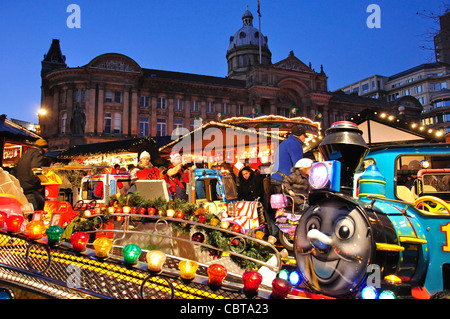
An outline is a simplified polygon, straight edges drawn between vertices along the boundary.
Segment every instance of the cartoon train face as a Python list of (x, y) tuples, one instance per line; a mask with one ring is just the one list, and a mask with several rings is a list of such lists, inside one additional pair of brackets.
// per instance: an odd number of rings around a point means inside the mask
[(399, 225), (413, 225), (393, 208), (396, 218), (405, 219), (393, 223), (389, 216), (375, 207), (370, 208), (363, 206), (360, 202), (344, 195), (328, 193), (309, 208), (302, 217), (296, 229), (294, 240), (294, 252), (298, 267), (301, 272), (307, 286), (314, 291), (334, 297), (354, 297), (365, 283), (369, 274), (368, 270), (370, 265), (377, 265), (381, 271), (381, 278), (387, 275), (394, 274), (411, 281), (419, 282), (423, 277), (425, 270), (419, 261), (427, 258), (424, 245), (401, 245), (398, 235), (402, 230), (398, 229)]
[(370, 264), (373, 253), (372, 237), (367, 220), (356, 207), (352, 207), (344, 202), (330, 199), (312, 207), (304, 214), (296, 230), (295, 252), (298, 265), (304, 277), (314, 290), (319, 291), (327, 295), (338, 296), (347, 294), (359, 286), (366, 274), (368, 264)]

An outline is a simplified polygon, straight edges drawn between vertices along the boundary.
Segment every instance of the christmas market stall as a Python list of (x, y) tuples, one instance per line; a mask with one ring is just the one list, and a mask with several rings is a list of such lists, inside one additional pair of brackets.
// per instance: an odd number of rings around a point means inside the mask
[(17, 124), (13, 122), (8, 120), (4, 114), (0, 116), (0, 131), (1, 167), (8, 168), (13, 167), (17, 163), (19, 159), (26, 151), (29, 148), (33, 145), (34, 141), (40, 138), (40, 136), (33, 132), (28, 130)]
[(68, 159), (75, 160), (86, 165), (108, 165), (113, 166), (117, 164), (125, 167), (129, 164), (137, 164), (139, 154), (144, 151), (150, 152), (151, 160), (154, 164), (157, 164), (160, 157), (155, 141), (150, 136), (145, 138), (137, 138), (89, 144), (77, 145), (71, 147), (58, 155), (58, 159)]

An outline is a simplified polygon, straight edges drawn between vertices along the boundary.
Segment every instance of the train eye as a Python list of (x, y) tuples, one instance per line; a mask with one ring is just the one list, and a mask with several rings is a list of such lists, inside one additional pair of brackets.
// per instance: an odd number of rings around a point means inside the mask
[(338, 220), (335, 227), (335, 232), (338, 238), (344, 240), (349, 239), (353, 236), (355, 228), (353, 220), (349, 218), (343, 218), (339, 220)]
[(312, 217), (307, 223), (306, 226), (306, 230), (309, 231), (313, 229), (315, 229), (320, 230), (320, 226), (321, 224), (320, 219), (316, 217)]

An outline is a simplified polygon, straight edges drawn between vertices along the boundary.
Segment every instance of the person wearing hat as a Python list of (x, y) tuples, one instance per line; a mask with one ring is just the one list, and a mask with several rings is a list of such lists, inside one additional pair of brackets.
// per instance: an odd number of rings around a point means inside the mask
[(169, 190), (172, 194), (172, 198), (177, 199), (187, 200), (188, 196), (186, 192), (186, 179), (185, 181), (186, 176), (184, 170), (184, 166), (181, 155), (178, 153), (171, 153), (170, 156), (171, 164), (165, 172), (164, 177), (168, 185)]
[(48, 149), (48, 142), (41, 138), (36, 140), (33, 146), (26, 151), (19, 160), (15, 169), (15, 176), (19, 181), (25, 195), (28, 200), (33, 206), (33, 210), (43, 210), (45, 202), (43, 194), (44, 187), (41, 184), (40, 179), (33, 173), (33, 169), (45, 167), (46, 162), (44, 154)]
[(307, 208), (305, 201), (309, 193), (310, 184), (309, 183), (309, 174), (313, 161), (308, 158), (303, 158), (296, 162), (296, 163), (292, 169), (292, 173), (284, 178), (283, 183), (283, 191), (293, 197), (294, 201), (294, 207), (296, 211), (303, 210)]
[(130, 187), (127, 192), (127, 194), (131, 194), (135, 192), (136, 191), (136, 187), (135, 182), (139, 179), (138, 176), (138, 172), (147, 168), (153, 168), (153, 164), (150, 161), (150, 155), (147, 151), (143, 151), (140, 155), (138, 164), (129, 171), (131, 181), (130, 186)]

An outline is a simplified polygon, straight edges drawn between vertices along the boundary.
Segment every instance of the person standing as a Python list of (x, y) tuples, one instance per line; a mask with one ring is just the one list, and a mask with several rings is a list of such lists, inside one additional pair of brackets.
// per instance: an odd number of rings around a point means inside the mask
[(42, 139), (38, 139), (31, 148), (27, 150), (19, 160), (15, 169), (15, 173), (18, 180), (28, 201), (33, 205), (33, 210), (43, 210), (45, 202), (45, 199), (43, 195), (43, 186), (42, 186), (39, 178), (33, 173), (33, 169), (42, 168), (45, 164), (45, 159), (44, 155), (48, 148), (48, 144), (46, 140)]
[[(303, 158), (303, 144), (306, 139), (306, 129), (302, 126), (298, 125), (294, 125), (291, 130), (291, 133), (287, 139), (280, 143), (277, 149), (271, 177), (271, 194), (278, 194), (282, 193), (282, 186), (284, 177), (291, 175), (291, 170), (298, 161)], [(270, 234), (276, 237), (278, 236), (278, 230), (275, 224), (275, 210), (271, 209), (268, 213), (268, 225)]]
[(264, 197), (264, 193), (262, 181), (259, 175), (256, 174), (250, 167), (246, 166), (246, 167), (242, 168), (238, 175), (238, 188), (237, 186), (238, 194), (238, 199), (245, 201), (254, 201), (258, 199), (263, 202)]
[(188, 196), (186, 192), (185, 183), (182, 183), (185, 181), (184, 166), (181, 155), (178, 153), (174, 153), (170, 155), (171, 163), (164, 176), (167, 183), (168, 183), (168, 187), (174, 199), (188, 200)]

